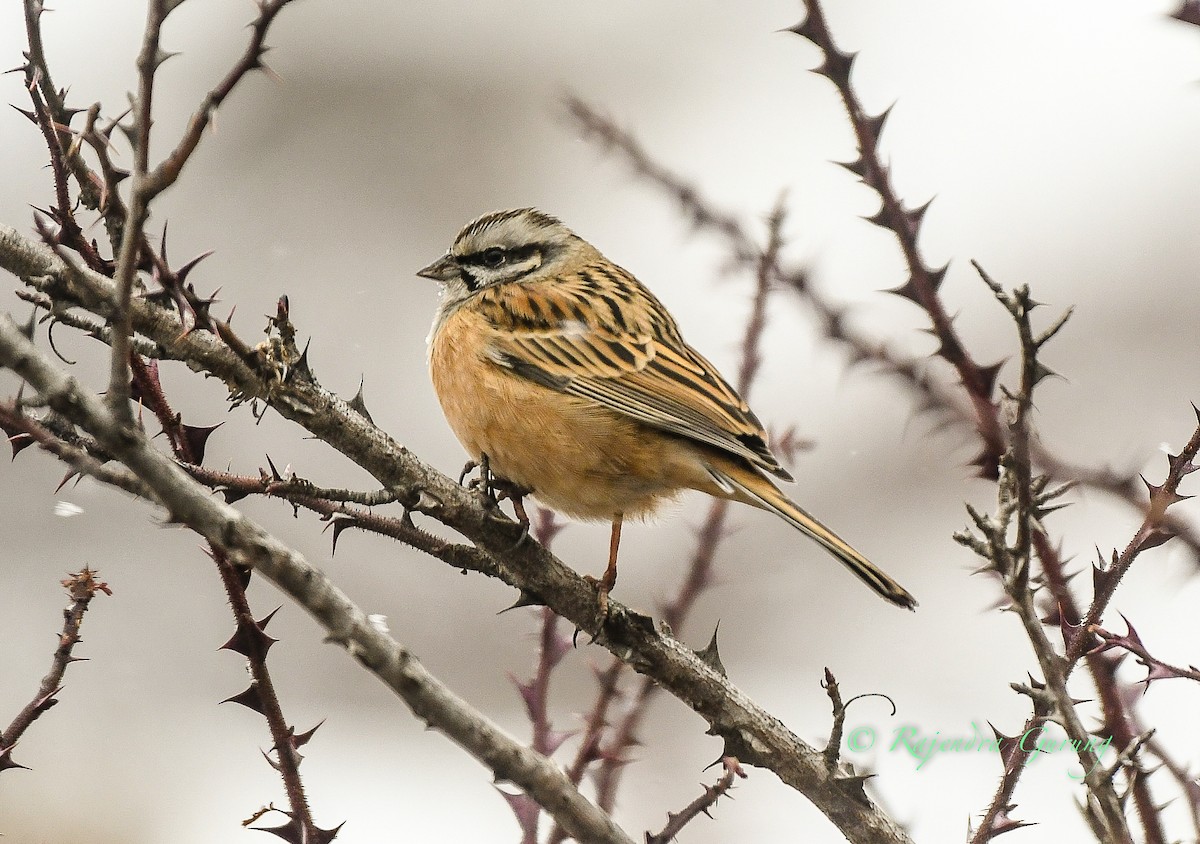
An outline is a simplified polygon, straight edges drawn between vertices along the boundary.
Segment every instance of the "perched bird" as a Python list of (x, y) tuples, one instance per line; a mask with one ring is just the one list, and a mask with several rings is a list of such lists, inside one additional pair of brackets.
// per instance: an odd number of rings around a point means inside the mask
[(571, 518), (612, 521), (608, 567), (598, 584), (603, 607), (616, 579), (616, 558), (623, 518), (644, 516), (685, 488), (770, 510), (823, 546), (881, 596), (902, 608), (917, 605), (910, 593), (780, 491), (768, 476), (793, 480), (767, 447), (765, 430), (744, 401), (709, 362), (684, 341), (673, 317), (646, 287), (555, 218), (530, 208), (489, 213), (463, 227), (447, 254), (417, 273), (442, 284), (442, 293), (429, 338), (429, 364), (433, 384), (449, 424), (474, 461), (485, 460), (494, 474)]

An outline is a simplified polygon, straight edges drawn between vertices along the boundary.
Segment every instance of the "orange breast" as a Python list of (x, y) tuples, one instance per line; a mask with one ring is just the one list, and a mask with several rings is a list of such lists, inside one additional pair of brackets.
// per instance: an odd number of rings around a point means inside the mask
[(531, 490), (540, 501), (564, 514), (583, 519), (608, 519), (618, 512), (635, 517), (651, 511), (660, 501), (684, 487), (701, 487), (707, 479), (694, 449), (685, 442), (650, 429), (594, 402), (566, 395), (523, 378), (487, 358), (485, 337), (494, 329), (465, 307), (452, 314), (433, 337), (430, 353), (431, 376), (447, 421), (473, 460), (487, 453), (492, 470), (499, 476)]

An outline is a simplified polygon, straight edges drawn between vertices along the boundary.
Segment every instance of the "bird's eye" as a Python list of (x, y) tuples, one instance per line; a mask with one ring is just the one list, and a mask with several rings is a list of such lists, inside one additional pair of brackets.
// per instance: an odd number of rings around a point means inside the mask
[(500, 267), (505, 261), (506, 255), (504, 249), (497, 247), (492, 247), (483, 251), (482, 256), (482, 261), (487, 267), (494, 268)]

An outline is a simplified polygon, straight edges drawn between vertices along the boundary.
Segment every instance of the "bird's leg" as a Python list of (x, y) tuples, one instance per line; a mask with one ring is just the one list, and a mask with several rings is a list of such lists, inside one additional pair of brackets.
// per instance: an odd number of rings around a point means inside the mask
[(521, 527), (521, 532), (512, 549), (514, 550), (522, 545), (530, 535), (530, 520), (523, 504), (523, 499), (530, 491), (520, 486), (501, 479), (494, 479), (495, 488), (499, 491), (498, 501), (507, 498), (511, 500), (518, 523)]
[(510, 499), (513, 503), (514, 512), (522, 533), (514, 544), (514, 549), (523, 544), (529, 534), (530, 521), (523, 505), (523, 498), (532, 491), (496, 475), (491, 471), (489, 456), (483, 452), (478, 461), (469, 461), (460, 477), (460, 483), (472, 469), (479, 468), (480, 476), (469, 483), (468, 488), (477, 491), (488, 509), (497, 510), (499, 503), (505, 499)]
[(470, 490), (476, 491), (483, 498), (485, 506), (493, 507), (498, 503), (495, 493), (496, 479), (490, 468), (489, 456), (485, 453), (481, 453), (478, 461), (472, 460), (465, 465), (459, 480), (460, 484), (474, 469), (479, 468), (479, 477), (471, 479), (465, 486)]
[(518, 521), (526, 530), (526, 536), (530, 525), (530, 520), (522, 502), (527, 491), (515, 487), (515, 491), (511, 491), (507, 493), (513, 504), (513, 508)]
[(611, 591), (615, 586), (617, 578), (617, 559), (624, 514), (618, 513), (614, 515), (610, 537), (609, 556), (608, 563), (601, 583), (606, 593)]
[(621, 531), (623, 522), (623, 513), (616, 513), (613, 518), (610, 538), (608, 563), (603, 576), (599, 579), (589, 576), (584, 577), (597, 589), (600, 621), (602, 626), (608, 614), (609, 594), (615, 586), (617, 578), (617, 562)]
[(484, 497), (489, 500), (493, 504), (497, 504), (494, 487), (494, 475), (491, 470), (489, 456), (485, 453), (481, 453), (479, 464), (480, 475), (479, 480), (479, 488)]

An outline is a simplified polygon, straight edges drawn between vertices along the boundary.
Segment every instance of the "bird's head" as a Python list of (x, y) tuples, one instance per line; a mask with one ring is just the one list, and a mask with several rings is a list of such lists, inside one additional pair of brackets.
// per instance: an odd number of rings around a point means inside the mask
[(556, 218), (531, 208), (489, 213), (469, 223), (460, 231), (448, 252), (432, 264), (418, 271), (417, 275), (435, 280), (444, 285), (447, 301), (462, 301), (487, 287), (519, 281), (527, 281), (555, 274), (590, 247)]

